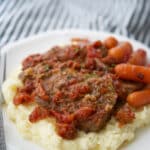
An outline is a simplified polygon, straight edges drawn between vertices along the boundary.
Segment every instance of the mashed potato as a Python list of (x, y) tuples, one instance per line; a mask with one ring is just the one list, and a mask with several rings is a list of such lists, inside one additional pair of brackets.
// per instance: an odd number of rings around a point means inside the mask
[(17, 87), (23, 86), (21, 82), (18, 78), (18, 76), (19, 71), (17, 71), (18, 73), (16, 73), (8, 78), (3, 85), (2, 89), (4, 94), (4, 96), (6, 103), (6, 110), (9, 117), (16, 125), (16, 126), (19, 131), (23, 136), (23, 137), (33, 141), (45, 147), (45, 149), (50, 150), (117, 150), (124, 142), (128, 142), (132, 140), (135, 136), (135, 131), (139, 128), (145, 125), (150, 124), (150, 106), (146, 106), (141, 110), (137, 112), (136, 113), (136, 118), (132, 124), (130, 124), (126, 125), (121, 128), (118, 127), (118, 123), (116, 122), (114, 118), (111, 119), (105, 128), (98, 133), (91, 133), (85, 134), (87, 133), (80, 132), (78, 138), (77, 138), (73, 140), (67, 140), (63, 139), (59, 136), (57, 134), (55, 130), (55, 120), (53, 119), (45, 119), (40, 121), (36, 123), (30, 123), (28, 119), (29, 114), (31, 113), (35, 106), (35, 104), (29, 105), (23, 105), (15, 106), (13, 103), (13, 98), (16, 92)]

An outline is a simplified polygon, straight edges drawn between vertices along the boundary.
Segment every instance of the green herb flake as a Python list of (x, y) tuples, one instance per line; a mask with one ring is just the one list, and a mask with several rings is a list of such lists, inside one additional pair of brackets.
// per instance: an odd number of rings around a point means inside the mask
[(71, 77), (73, 76), (69, 75), (67, 76), (67, 80), (69, 80), (73, 78)]
[(115, 67), (117, 65), (115, 64), (111, 64), (111, 67)]
[(81, 64), (81, 68), (85, 68), (85, 64)]
[(86, 79), (94, 77), (97, 77), (97, 74), (93, 73), (89, 74), (86, 74), (85, 77)]
[(114, 90), (114, 88), (112, 84), (108, 84), (108, 89), (113, 92)]
[(107, 66), (106, 65), (103, 69), (103, 71), (107, 72), (108, 70), (109, 72), (109, 67)]
[(81, 50), (77, 47), (73, 49), (75, 50), (74, 51), (77, 53)]
[(65, 68), (63, 65), (60, 69), (62, 73), (65, 69)]
[(50, 67), (47, 65), (45, 65), (44, 68), (45, 71), (49, 71)]

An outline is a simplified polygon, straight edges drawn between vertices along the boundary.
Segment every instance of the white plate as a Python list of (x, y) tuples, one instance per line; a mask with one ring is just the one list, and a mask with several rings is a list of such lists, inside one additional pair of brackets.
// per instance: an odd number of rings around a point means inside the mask
[[(72, 37), (76, 37), (87, 38), (93, 40), (103, 39), (111, 35), (115, 36), (117, 39), (122, 40), (126, 40), (131, 42), (134, 48), (135, 49), (140, 48), (144, 48), (147, 52), (149, 59), (150, 57), (150, 53), (147, 47), (140, 43), (134, 40), (131, 40), (127, 38), (121, 36), (108, 33), (94, 31), (76, 30), (65, 30), (63, 31), (52, 31), (35, 36), (13, 43), (9, 44), (2, 48), (2, 53), (6, 53), (7, 55), (6, 70), (6, 78), (21, 62), (22, 59), (26, 56), (30, 54), (38, 52), (42, 53), (47, 50), (51, 47), (57, 45), (61, 45), (68, 44), (70, 40)], [(6, 112), (3, 112), (5, 131), (7, 150), (42, 150), (42, 148), (37, 145), (32, 143), (32, 142), (25, 140), (19, 134), (14, 125), (8, 119), (5, 113)], [(149, 141), (150, 137), (150, 126), (139, 131), (136, 135), (136, 139), (130, 144), (129, 144), (124, 148), (121, 149), (123, 150), (139, 150), (143, 149), (147, 150), (150, 149), (150, 145)]]

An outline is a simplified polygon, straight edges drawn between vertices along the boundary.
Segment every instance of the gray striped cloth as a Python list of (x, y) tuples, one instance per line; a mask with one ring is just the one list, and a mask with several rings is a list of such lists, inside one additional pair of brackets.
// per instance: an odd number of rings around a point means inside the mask
[(45, 31), (53, 29), (62, 29), (75, 28), (97, 30), (101, 30), (108, 31), (116, 33), (130, 37), (138, 40), (150, 46), (150, 0), (0, 0), (0, 46), (13, 41), (20, 39)]

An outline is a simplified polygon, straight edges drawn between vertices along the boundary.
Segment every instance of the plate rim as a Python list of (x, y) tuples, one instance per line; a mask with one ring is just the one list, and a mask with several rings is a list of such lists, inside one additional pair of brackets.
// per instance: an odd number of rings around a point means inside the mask
[[(150, 48), (149, 48), (140, 42), (137, 41), (127, 37), (119, 35), (114, 33), (108, 32), (99, 31), (87, 30), (70, 29), (68, 30), (69, 29), (65, 30), (67, 29), (63, 30), (54, 30), (46, 32), (41, 33), (36, 35), (31, 36), (27, 38), (21, 39), (17, 41), (9, 43), (2, 47), (2, 52), (7, 52), (13, 48), (15, 48), (17, 46), (21, 46), (29, 42), (29, 44), (35, 41), (40, 39), (41, 38), (45, 38), (51, 36), (51, 37), (56, 34), (62, 35), (69, 34), (75, 34), (73, 33), (79, 34), (79, 36), (80, 38), (80, 35), (89, 34), (89, 38), (92, 34), (99, 35), (97, 34), (102, 34), (102, 36), (109, 36), (111, 35), (117, 37), (119, 39), (123, 40), (127, 40), (131, 42), (133, 44), (131, 45), (136, 45), (136, 44), (142, 48), (147, 49), (145, 50), (150, 52)], [(94, 35), (93, 36), (94, 38)]]
[(118, 38), (119, 39), (121, 39), (126, 40), (132, 42), (130, 43), (134, 45), (138, 45), (142, 48), (146, 49), (147, 50), (145, 51), (150, 50), (150, 48), (148, 46), (143, 43), (132, 38), (132, 37), (130, 38), (116, 33), (104, 31), (91, 30), (83, 29), (60, 29), (56, 30), (49, 30), (45, 32), (42, 32), (38, 34), (32, 35), (28, 37), (11, 42), (1, 47), (1, 52), (2, 54), (6, 52), (10, 49), (14, 47), (19, 46), (26, 43), (38, 40), (38, 39), (43, 38), (57, 34), (62, 34), (60, 35), (66, 34), (70, 34), (70, 35), (75, 33), (80, 35), (83, 34), (81, 35), (87, 34), (91, 35), (93, 34), (97, 35), (95, 34), (101, 34), (107, 36), (114, 36)]

